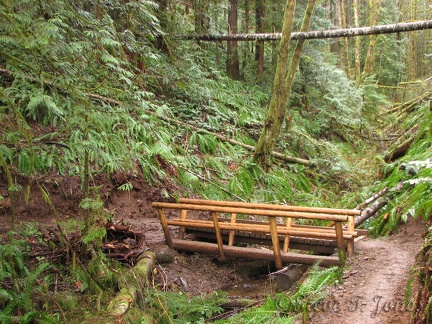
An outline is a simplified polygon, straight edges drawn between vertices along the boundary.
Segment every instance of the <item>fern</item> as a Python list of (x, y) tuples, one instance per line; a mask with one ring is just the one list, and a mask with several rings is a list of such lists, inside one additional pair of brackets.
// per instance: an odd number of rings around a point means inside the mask
[(197, 296), (190, 298), (186, 295), (173, 292), (166, 292), (158, 297), (162, 297), (166, 304), (169, 311), (169, 321), (176, 323), (183, 323), (188, 322), (197, 323), (211, 317), (212, 315), (220, 313), (223, 309), (219, 305), (226, 301), (226, 294), (222, 292), (215, 292), (203, 298)]

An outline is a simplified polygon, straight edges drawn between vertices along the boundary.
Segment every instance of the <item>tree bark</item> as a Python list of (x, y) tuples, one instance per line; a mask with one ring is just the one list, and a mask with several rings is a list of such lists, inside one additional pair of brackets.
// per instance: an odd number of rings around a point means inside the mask
[(266, 161), (269, 154), (279, 133), (284, 117), (287, 100), (282, 97), (287, 93), (284, 88), (284, 84), (287, 73), (288, 60), (290, 41), (294, 19), (294, 15), (296, 4), (296, 0), (287, 0), (285, 7), (284, 20), (282, 31), (282, 37), (280, 43), (279, 56), (274, 80), (272, 98), (267, 112), (263, 129), (255, 150), (254, 159), (256, 161), (265, 167)]
[[(377, 35), (370, 35), (368, 50), (363, 70), (362, 77), (362, 81), (366, 77), (371, 75), (374, 73), (375, 55), (375, 49), (377, 41)], [(369, 13), (370, 25), (375, 26), (378, 24), (379, 20), (381, 4), (381, 0), (369, 0), (369, 8), (370, 12)]]
[[(299, 64), (301, 54), (303, 50), (305, 39), (298, 40), (293, 56), (291, 60), (288, 72), (286, 72), (288, 52), (289, 52), (289, 42), (292, 26), (293, 16), (284, 21), (285, 36), (282, 40), (280, 52), (274, 83), (272, 98), (267, 112), (263, 130), (257, 144), (253, 158), (265, 168), (267, 167), (267, 157), (272, 150), (276, 140), (279, 135), (285, 117), (286, 109), (294, 78), (296, 72)], [(301, 32), (305, 32), (309, 27), (314, 6), (316, 0), (309, 0), (301, 27)], [(295, 10), (295, 1), (288, 0), (286, 10), (289, 10), (291, 2), (293, 1)], [(288, 27), (285, 26), (287, 23), (291, 25)], [(287, 32), (289, 28), (289, 33)]]
[[(227, 47), (227, 72), (233, 79), (238, 80), (240, 79), (239, 63), (238, 46), (237, 41), (231, 41), (233, 42), (228, 42)], [(238, 34), (238, 0), (230, 0), (229, 3), (228, 20), (229, 30), (229, 34)]]
[[(361, 68), (360, 57), (361, 45), (361, 41), (359, 37), (355, 37), (355, 83), (356, 87), (360, 87), (361, 75)], [(359, 26), (359, 15), (358, 0), (354, 0), (353, 4), (354, 14), (354, 20), (356, 28), (360, 27)]]
[[(342, 58), (343, 64), (345, 68), (346, 74), (349, 78), (351, 76), (349, 54), (349, 45), (348, 38), (344, 37), (342, 43), (343, 41), (343, 49)], [(347, 26), (345, 8), (345, 1), (343, 0), (339, 0), (339, 11), (341, 27), (346, 30)]]
[[(432, 20), (383, 25), (341, 29), (321, 31), (295, 32), (291, 33), (291, 40), (306, 39), (319, 39), (347, 37), (363, 36), (396, 33), (432, 29)], [(246, 34), (233, 34), (229, 35), (219, 34), (193, 35), (186, 35), (178, 36), (178, 38), (189, 40), (214, 41), (256, 41), (260, 40), (267, 41), (281, 40), (283, 32), (281, 33)]]
[[(259, 40), (256, 44), (255, 58), (257, 63), (257, 83), (261, 83), (263, 73), (264, 73), (264, 40)], [(265, 9), (265, 5), (263, 0), (256, 0), (255, 11), (256, 30), (257, 34), (260, 33), (264, 33), (264, 23)]]

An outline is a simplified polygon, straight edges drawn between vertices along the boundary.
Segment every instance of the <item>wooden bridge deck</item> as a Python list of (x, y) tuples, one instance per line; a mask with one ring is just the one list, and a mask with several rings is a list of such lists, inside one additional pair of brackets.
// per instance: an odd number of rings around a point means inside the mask
[[(354, 228), (354, 216), (359, 215), (361, 211), (357, 210), (289, 206), (189, 199), (180, 199), (178, 203), (169, 203), (155, 202), (151, 205), (157, 209), (164, 232), (167, 244), (172, 248), (185, 251), (218, 254), (223, 261), (228, 256), (258, 259), (274, 260), (278, 268), (282, 268), (282, 262), (302, 263), (311, 264), (318, 261), (323, 265), (338, 265), (345, 255), (350, 256), (354, 253), (354, 238), (358, 236), (358, 232)], [(301, 219), (312, 220), (322, 220), (332, 222), (335, 227), (301, 225), (296, 222)], [(211, 219), (187, 219), (187, 213), (192, 210), (211, 215)], [(237, 215), (250, 216), (258, 216), (268, 221), (256, 221), (241, 219), (237, 219)], [(180, 213), (174, 218), (166, 217), (165, 210), (176, 211)], [(173, 239), (171, 233), (172, 227), (178, 227), (178, 239)], [(312, 255), (298, 252), (292, 253), (293, 250), (311, 251), (318, 255)], [(252, 246), (269, 246), (270, 248), (249, 247)], [(222, 215), (230, 215), (229, 219), (220, 217)], [(334, 254), (335, 250), (339, 250), (338, 254)], [(188, 240), (191, 236), (195, 241)]]

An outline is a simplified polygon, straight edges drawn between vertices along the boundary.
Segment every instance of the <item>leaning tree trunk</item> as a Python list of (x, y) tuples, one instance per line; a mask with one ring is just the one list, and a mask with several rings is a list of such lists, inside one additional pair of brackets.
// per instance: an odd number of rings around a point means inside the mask
[[(378, 35), (371, 35), (369, 41), (368, 52), (365, 61), (362, 75), (362, 79), (373, 74), (374, 69), (375, 57), (375, 49), (377, 41)], [(377, 25), (379, 21), (381, 2), (381, 0), (369, 0), (369, 6), (370, 14), (369, 12), (370, 25), (373, 26)]]
[[(361, 41), (359, 37), (355, 37), (355, 81), (356, 87), (360, 87), (361, 77), (361, 66), (360, 59)], [(353, 4), (354, 10), (354, 15), (355, 27), (358, 28), (359, 26), (359, 15), (358, 0), (354, 0)]]
[(284, 81), (286, 77), (291, 34), (293, 25), (296, 2), (295, 0), (287, 0), (285, 8), (284, 21), (282, 29), (282, 37), (280, 43), (279, 56), (274, 80), (272, 97), (266, 117), (264, 127), (256, 147), (254, 155), (254, 159), (263, 166), (266, 164), (267, 158), (272, 148), (281, 128), (285, 112), (285, 106), (289, 98), (283, 98), (284, 90)]
[[(271, 102), (268, 110), (266, 116), (264, 127), (258, 142), (253, 158), (265, 168), (267, 168), (267, 157), (273, 149), (276, 140), (279, 135), (285, 116), (286, 108), (291, 90), (295, 74), (299, 64), (301, 54), (303, 50), (305, 39), (298, 40), (289, 68), (289, 72), (286, 72), (290, 38), (292, 29), (293, 15), (295, 8), (295, 1), (287, 0), (285, 15), (287, 16), (284, 21), (283, 30), (284, 36), (281, 41), (281, 46)], [(309, 0), (301, 28), (301, 33), (308, 30), (314, 6), (316, 0)], [(287, 13), (288, 10), (292, 10), (292, 12)]]

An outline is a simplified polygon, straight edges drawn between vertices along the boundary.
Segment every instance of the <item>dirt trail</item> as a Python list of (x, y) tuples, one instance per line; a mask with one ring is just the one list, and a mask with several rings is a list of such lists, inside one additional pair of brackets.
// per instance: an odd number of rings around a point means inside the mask
[(405, 305), (407, 283), (410, 279), (410, 273), (415, 263), (416, 256), (422, 245), (423, 226), (419, 220), (410, 219), (406, 225), (401, 226), (397, 233), (386, 238), (373, 239), (367, 238), (356, 242), (356, 252), (354, 257), (348, 261), (344, 274), (344, 279), (342, 284), (329, 287), (327, 291), (328, 295), (326, 299), (314, 308), (312, 317), (308, 323), (318, 324), (343, 324), (347, 323), (352, 324), (358, 323), (367, 324), (377, 323), (381, 324), (390, 323), (409, 323), (410, 314), (409, 309)]

